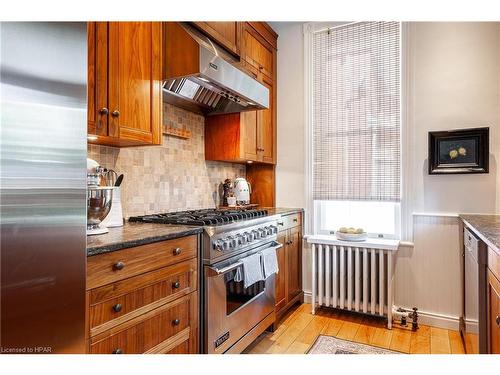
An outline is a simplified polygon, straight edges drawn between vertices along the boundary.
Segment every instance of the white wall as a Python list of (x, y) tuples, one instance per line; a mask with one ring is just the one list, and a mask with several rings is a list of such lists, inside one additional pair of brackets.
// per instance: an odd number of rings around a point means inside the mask
[[(410, 175), (413, 198), (411, 204), (413, 212), (437, 213), (438, 216), (415, 216), (413, 225), (414, 248), (400, 248), (396, 265), (396, 278), (395, 303), (408, 307), (417, 306), (428, 315), (427, 321), (436, 325), (456, 327), (456, 319), (460, 314), (460, 259), (458, 245), (458, 218), (439, 217), (439, 213), (500, 213), (500, 174), (497, 170), (497, 159), (500, 154), (500, 55), (500, 23), (440, 23), (412, 23), (410, 29), (410, 62), (411, 76), (409, 101), (411, 144), (407, 151), (412, 162)], [(295, 23), (274, 23), (273, 27), (278, 33), (278, 138), (277, 205), (305, 207), (304, 182), (304, 151), (303, 42), (302, 25)], [(490, 174), (480, 175), (428, 176), (427, 171), (427, 131), (471, 127), (490, 126)], [(303, 268), (304, 291), (310, 291), (310, 256), (305, 248)]]
[[(414, 188), (414, 210), (432, 212), (478, 212), (483, 213), (500, 212), (497, 195), (497, 160), (500, 143), (499, 103), (500, 93), (500, 31), (498, 23), (435, 23), (413, 23), (410, 30), (412, 59), (410, 67), (413, 72), (411, 90), (413, 124), (412, 131), (414, 142), (413, 152), (414, 160), (413, 176)], [(427, 175), (427, 131), (480, 126), (490, 126), (490, 174), (445, 176)]]
[(273, 29), (278, 33), (278, 105), (277, 110), (278, 126), (277, 130), (278, 136), (278, 149), (276, 173), (276, 206), (281, 207), (306, 207), (305, 195), (304, 154), (305, 150), (304, 139), (304, 75), (303, 40), (302, 23), (294, 22), (277, 22), (272, 24)]

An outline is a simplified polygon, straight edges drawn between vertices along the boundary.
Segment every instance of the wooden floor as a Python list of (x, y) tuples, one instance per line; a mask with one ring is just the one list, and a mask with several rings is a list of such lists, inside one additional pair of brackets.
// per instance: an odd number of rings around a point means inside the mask
[(406, 329), (394, 325), (392, 330), (385, 329), (385, 321), (375, 318), (340, 312), (329, 309), (318, 309), (315, 315), (311, 315), (311, 304), (302, 304), (284, 317), (275, 332), (266, 332), (247, 348), (244, 353), (254, 354), (277, 353), (301, 354), (307, 352), (319, 334), (329, 335), (348, 340), (412, 354), (464, 354), (464, 349), (459, 332), (450, 330), (420, 325), (418, 331), (412, 332), (410, 328)]

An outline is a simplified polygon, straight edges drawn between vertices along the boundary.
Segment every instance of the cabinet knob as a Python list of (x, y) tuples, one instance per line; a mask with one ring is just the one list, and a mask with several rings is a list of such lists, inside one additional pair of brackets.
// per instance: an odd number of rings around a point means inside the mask
[(117, 110), (115, 110), (111, 113), (113, 117), (118, 117), (120, 114), (121, 113)]
[(112, 354), (123, 354), (123, 350), (120, 348), (115, 348), (117, 349), (113, 350)]
[(108, 115), (109, 113), (109, 109), (105, 107), (104, 107), (100, 109), (99, 112), (102, 115)]
[(495, 323), (496, 321), (497, 326), (500, 327), (500, 316), (497, 315), (496, 318)]
[(178, 281), (172, 283), (172, 288), (176, 289), (180, 288), (180, 282)]
[(259, 66), (259, 70), (263, 70), (264, 67), (261, 65)]
[(112, 308), (114, 312), (120, 312), (122, 309), (122, 305), (118, 303), (119, 304), (115, 304)]
[(125, 266), (126, 265), (122, 262), (120, 261), (116, 263), (113, 266), (114, 269), (117, 270), (122, 270)]
[(178, 326), (180, 323), (180, 319), (176, 319), (172, 321), (172, 323), (174, 326)]
[(181, 254), (182, 250), (181, 248), (175, 248), (173, 251), (173, 255), (177, 255)]

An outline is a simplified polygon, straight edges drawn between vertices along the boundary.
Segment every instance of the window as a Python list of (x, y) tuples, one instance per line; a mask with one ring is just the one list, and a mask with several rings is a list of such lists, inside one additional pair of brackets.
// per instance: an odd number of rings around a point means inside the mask
[(320, 233), (333, 231), (343, 226), (361, 227), (374, 236), (399, 237), (399, 208), (401, 186), (400, 85), (400, 24), (396, 22), (360, 22), (316, 32), (312, 36), (312, 169), (315, 231)]

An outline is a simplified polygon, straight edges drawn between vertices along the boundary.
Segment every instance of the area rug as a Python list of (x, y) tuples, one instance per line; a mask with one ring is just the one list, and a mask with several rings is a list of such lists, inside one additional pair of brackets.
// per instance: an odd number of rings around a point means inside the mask
[(307, 353), (308, 354), (403, 354), (399, 352), (363, 344), (345, 340), (330, 336), (320, 335), (316, 340)]

